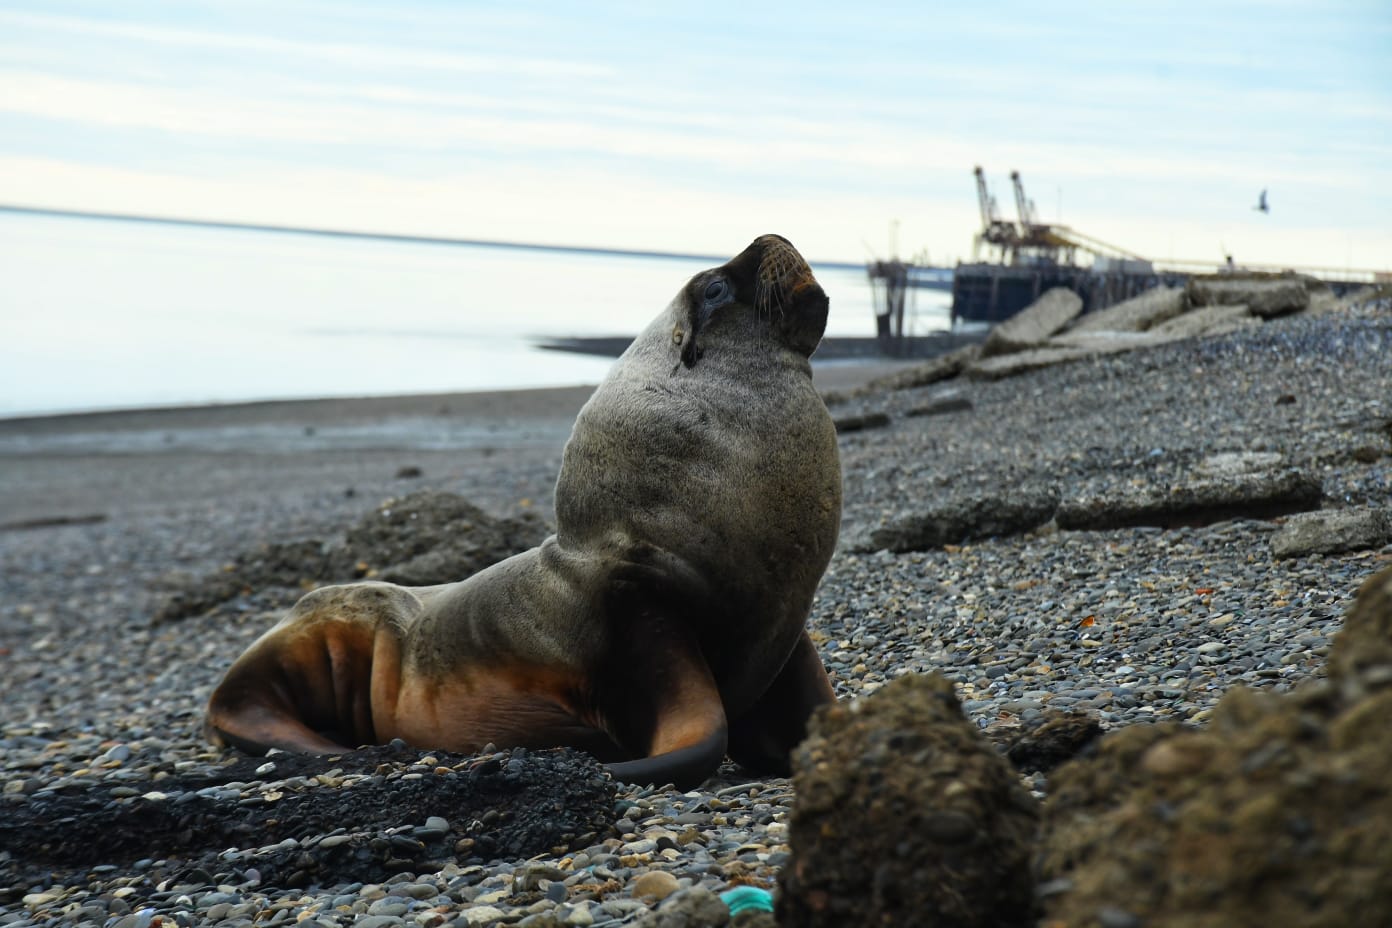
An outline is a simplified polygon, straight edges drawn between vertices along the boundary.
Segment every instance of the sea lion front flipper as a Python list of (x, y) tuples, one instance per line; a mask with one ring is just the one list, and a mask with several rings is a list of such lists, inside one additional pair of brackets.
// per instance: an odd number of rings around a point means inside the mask
[(818, 706), (835, 702), (835, 695), (823, 664), (808, 634), (804, 629), (785, 664), (768, 688), (751, 709), (730, 724), (729, 751), (732, 760), (754, 772), (786, 776), (791, 774), (790, 756), (792, 751), (805, 737), (809, 718)]
[(646, 745), (647, 757), (606, 765), (613, 776), (624, 782), (644, 784), (672, 783), (681, 789), (694, 788), (710, 776), (724, 759), (727, 741), (727, 725), (721, 697), (709, 667), (688, 627), (650, 614), (643, 614), (629, 635), (630, 643), (624, 663), (630, 668), (626, 675), (609, 674), (609, 679), (624, 680), (622, 687), (611, 687), (603, 711), (619, 741), (626, 745)]
[(205, 736), (215, 744), (234, 747), (246, 753), (259, 756), (274, 748), (295, 753), (322, 754), (339, 754), (353, 750), (311, 729), (285, 709), (250, 700), (234, 706), (225, 704), (211, 708), (204, 725)]

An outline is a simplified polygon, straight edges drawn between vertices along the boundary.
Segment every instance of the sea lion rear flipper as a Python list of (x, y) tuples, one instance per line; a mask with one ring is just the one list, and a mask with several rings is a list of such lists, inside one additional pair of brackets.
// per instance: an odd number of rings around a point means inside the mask
[(790, 753), (806, 736), (807, 723), (813, 711), (820, 705), (835, 702), (835, 696), (822, 661), (805, 629), (785, 664), (768, 688), (751, 709), (730, 724), (729, 753), (733, 760), (752, 771), (783, 776), (791, 775)]
[(710, 669), (690, 631), (682, 625), (645, 612), (628, 637), (630, 646), (622, 663), (629, 667), (628, 675), (609, 674), (609, 679), (624, 680), (623, 688), (611, 687), (602, 710), (619, 742), (627, 746), (644, 745), (648, 756), (607, 765), (614, 778), (631, 783), (674, 784), (683, 790), (696, 787), (716, 770), (726, 753), (727, 725), (721, 697)]

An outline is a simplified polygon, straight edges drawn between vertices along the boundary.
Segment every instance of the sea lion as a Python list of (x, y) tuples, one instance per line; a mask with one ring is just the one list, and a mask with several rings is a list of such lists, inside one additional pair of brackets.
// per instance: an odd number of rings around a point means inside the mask
[(396, 738), (421, 747), (472, 753), (484, 746), (575, 747), (594, 753), (622, 781), (697, 786), (727, 754), (752, 771), (785, 774), (812, 710), (835, 696), (804, 622), (840, 531), (841, 485), (835, 429), (811, 378), (810, 358), (825, 329), (829, 299), (788, 240), (766, 234), (725, 265), (696, 274), (620, 358), (580, 412), (565, 449), (555, 495), (557, 532), (540, 545), (455, 583), (418, 589), (367, 581), (311, 591), (235, 662), (209, 699), (205, 732), (216, 743), (259, 753), (273, 747), (296, 752), (335, 753)]

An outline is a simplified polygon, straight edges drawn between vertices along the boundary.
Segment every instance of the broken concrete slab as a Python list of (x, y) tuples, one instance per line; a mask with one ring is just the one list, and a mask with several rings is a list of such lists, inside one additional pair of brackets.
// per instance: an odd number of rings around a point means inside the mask
[(1282, 454), (1275, 452), (1220, 452), (1209, 456), (1200, 461), (1196, 468), (1197, 473), (1204, 476), (1219, 477), (1270, 471), (1283, 465), (1285, 458)]
[(981, 358), (966, 366), (964, 373), (968, 378), (979, 380), (998, 380), (1046, 367), (1096, 356), (1098, 352), (1092, 349), (1059, 346), (1041, 348), (988, 358)]
[(929, 385), (958, 376), (968, 364), (975, 360), (980, 354), (980, 345), (972, 344), (940, 356), (920, 365), (875, 379), (851, 392), (849, 396), (861, 396), (886, 391), (900, 391)]
[(1207, 306), (1184, 313), (1152, 328), (1149, 334), (1177, 339), (1217, 334), (1255, 322), (1245, 304)]
[(1101, 530), (1141, 526), (1171, 527), (1201, 525), (1237, 518), (1265, 520), (1317, 508), (1322, 498), (1322, 488), (1318, 480), (1296, 468), (1200, 478), (1172, 485), (1163, 484), (1123, 485), (1095, 494), (1087, 494), (1062, 501), (1055, 516), (1058, 527), (1069, 530)]
[(929, 508), (908, 514), (870, 531), (867, 543), (856, 543), (857, 550), (890, 550), (897, 553), (929, 549), (983, 538), (1016, 534), (1040, 527), (1051, 519), (1059, 503), (1058, 491), (1052, 487), (1022, 487), (1014, 487), (1005, 495), (957, 496), (941, 500)]
[(905, 411), (904, 416), (909, 417), (918, 417), (940, 415), (952, 412), (969, 411), (974, 408), (973, 402), (959, 390), (949, 390), (932, 397), (924, 402)]
[(1392, 540), (1392, 510), (1380, 508), (1350, 508), (1308, 512), (1292, 515), (1271, 539), (1272, 555), (1278, 559), (1314, 554), (1332, 554), (1380, 547)]
[(1305, 309), (1309, 301), (1309, 293), (1303, 280), (1296, 277), (1214, 275), (1190, 278), (1186, 290), (1189, 301), (1195, 307), (1218, 305), (1245, 305), (1253, 316), (1272, 318)]
[(1160, 286), (1107, 308), (1085, 314), (1075, 320), (1067, 331), (1074, 333), (1099, 332), (1142, 332), (1181, 314), (1188, 308), (1186, 295), (1183, 288)]
[(1175, 340), (1175, 337), (1151, 332), (1134, 332), (1099, 330), (1092, 330), (1083, 332), (1073, 331), (1064, 332), (1051, 338), (1048, 343), (1048, 347), (1082, 348), (1096, 354), (1110, 354), (1157, 346)]
[(1046, 292), (1036, 301), (1012, 317), (994, 326), (981, 346), (981, 354), (983, 358), (1022, 351), (1040, 346), (1051, 336), (1059, 332), (1082, 312), (1082, 298), (1067, 288), (1057, 287)]

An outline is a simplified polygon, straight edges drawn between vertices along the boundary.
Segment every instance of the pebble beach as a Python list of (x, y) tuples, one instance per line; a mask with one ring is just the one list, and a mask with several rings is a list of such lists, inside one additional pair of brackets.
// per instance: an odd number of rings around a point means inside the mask
[[(1339, 553), (1276, 557), (1272, 542), (1286, 518), (1236, 502), (1218, 518), (1084, 530), (1042, 524), (912, 549), (876, 543), (886, 529), (948, 505), (1044, 492), (1066, 503), (1168, 491), (1236, 460), (1318, 483), (1321, 509), (1386, 510), (1392, 506), (1392, 313), (1385, 300), (1112, 355), (1076, 359), (997, 380), (958, 378), (897, 390), (889, 377), (905, 365), (839, 370), (819, 379), (835, 419), (876, 425), (845, 431), (840, 441), (845, 499), (841, 543), (815, 601), (810, 627), (841, 699), (867, 696), (902, 674), (940, 671), (954, 682), (966, 716), (991, 740), (1002, 740), (1054, 710), (1086, 711), (1108, 729), (1161, 720), (1204, 725), (1219, 697), (1236, 685), (1283, 692), (1322, 675), (1330, 643), (1360, 582), (1392, 560), (1392, 543)], [(232, 659), (268, 626), (295, 591), (254, 591), (210, 613), (160, 625), (151, 622), (172, 578), (204, 575), (257, 544), (337, 534), (385, 499), (428, 488), (459, 494), (499, 518), (533, 511), (548, 520), (561, 449), (586, 388), (508, 393), (260, 404), (0, 421), (0, 717), (1, 819), (44, 798), (83, 795), (111, 805), (182, 801), (181, 784), (205, 777), (221, 800), (255, 808), (297, 794), (473, 770), (477, 760), (432, 757), (287, 776), (274, 759), (253, 765), (205, 743), (200, 728), (204, 700)], [(341, 845), (355, 833), (350, 826), (216, 850), (191, 865), (156, 848), (99, 863), (30, 862), (0, 848), (0, 926), (79, 924), (126, 928), (160, 925), (628, 925), (645, 919), (660, 899), (751, 886), (773, 889), (790, 853), (785, 820), (795, 798), (791, 779), (756, 779), (730, 764), (697, 791), (619, 783), (612, 797), (613, 826), (586, 844), (491, 860), (462, 847), (432, 868), (332, 883), (277, 880), (258, 860)], [(386, 826), (400, 836), (428, 842), (453, 824), (447, 806)], [(1048, 775), (1036, 773), (1024, 785), (1047, 802)], [(238, 762), (238, 780), (218, 774)]]

